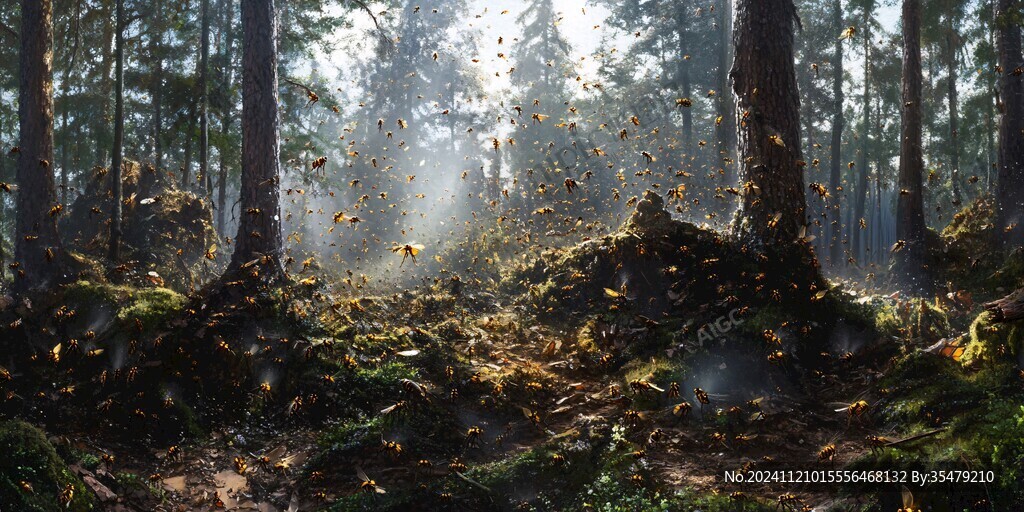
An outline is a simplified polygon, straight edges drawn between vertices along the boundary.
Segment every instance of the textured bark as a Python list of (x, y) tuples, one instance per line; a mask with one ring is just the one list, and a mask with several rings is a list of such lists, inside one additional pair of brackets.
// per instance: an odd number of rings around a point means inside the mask
[(229, 270), (237, 270), (245, 263), (262, 257), (270, 260), (270, 264), (265, 266), (264, 274), (279, 274), (283, 272), (280, 261), (283, 250), (280, 216), (280, 178), (277, 55), (276, 45), (277, 35), (274, 0), (246, 0), (241, 3), (243, 35), (242, 81), (243, 85), (241, 210), (239, 229)]
[(984, 304), (984, 308), (988, 311), (992, 313), (994, 322), (1010, 322), (1024, 319), (1024, 289), (1018, 289), (1009, 295), (1001, 299), (988, 303)]
[(959, 178), (960, 170), (959, 117), (959, 107), (957, 83), (958, 76), (955, 37), (954, 27), (950, 27), (947, 36), (947, 66), (948, 70), (947, 83), (947, 96), (949, 115), (950, 145), (950, 177), (952, 193), (953, 205), (958, 207), (962, 202), (962, 195)]
[(800, 227), (806, 223), (804, 185), (801, 165), (799, 99), (793, 58), (794, 28), (797, 14), (792, 0), (738, 0), (735, 5), (734, 39), (735, 55), (731, 76), (736, 104), (740, 182), (758, 187), (745, 187), (734, 224), (734, 230), (741, 241), (756, 246), (773, 245), (777, 242), (791, 244), (796, 239)]
[[(829, 205), (829, 265), (838, 266), (842, 264), (842, 247), (843, 229), (841, 204), (843, 195), (841, 180), (841, 166), (842, 134), (845, 127), (843, 81), (844, 69), (843, 38), (836, 38), (833, 59), (833, 94), (831, 138), (830, 181), (831, 201)], [(841, 0), (833, 0), (833, 7), (832, 14), (835, 33), (839, 33), (843, 29), (842, 6)]]
[(718, 68), (716, 76), (717, 90), (717, 102), (718, 114), (722, 119), (721, 125), (717, 127), (716, 131), (719, 155), (716, 165), (720, 165), (724, 173), (724, 183), (728, 186), (733, 186), (735, 179), (731, 165), (726, 164), (726, 159), (735, 160), (734, 156), (736, 149), (736, 135), (735, 118), (733, 98), (729, 89), (729, 68), (728, 61), (730, 54), (732, 32), (731, 28), (732, 6), (731, 0), (717, 0), (717, 6), (719, 14), (718, 26), (718, 50), (717, 54)]
[(53, 156), (53, 100), (52, 67), (53, 49), (52, 0), (23, 0), (21, 4), (22, 19), (21, 36), (19, 96), (19, 154), (16, 179), (19, 186), (16, 205), (15, 260), (18, 264), (15, 282), (16, 292), (42, 288), (55, 284), (61, 276), (62, 246), (57, 232), (56, 217), (50, 210), (57, 204), (52, 166)]
[(93, 133), (95, 148), (95, 164), (101, 166), (106, 164), (110, 141), (108, 127), (108, 121), (110, 117), (110, 101), (113, 81), (110, 79), (115, 60), (114, 51), (114, 24), (110, 22), (113, 12), (109, 2), (103, 2), (100, 4), (102, 11), (103, 26), (102, 37), (103, 44), (98, 96), (101, 98), (102, 115), (93, 116)]
[(863, 45), (865, 55), (863, 92), (862, 101), (861, 145), (857, 170), (857, 179), (853, 219), (848, 226), (851, 242), (851, 256), (859, 262), (862, 258), (862, 242), (864, 235), (860, 222), (864, 219), (868, 184), (868, 155), (870, 144), (870, 116), (872, 104), (870, 86), (871, 70), (870, 47), (870, 34), (868, 30), (868, 13), (865, 13)]
[(123, 197), (122, 182), (123, 147), (124, 127), (124, 0), (117, 0), (116, 7), (115, 63), (115, 97), (114, 136), (110, 174), (112, 198), (110, 216), (111, 216), (109, 241), (108, 258), (113, 262), (119, 261), (122, 232), (122, 201)]
[(1015, 72), (1022, 67), (1021, 27), (1013, 18), (1022, 6), (1018, 0), (997, 0), (996, 21), (997, 32), (996, 36), (999, 76), (999, 131), (998, 166), (996, 190), (997, 210), (997, 224), (1000, 239), (1008, 247), (1020, 245), (1024, 236), (1024, 195), (1020, 193), (1024, 188), (1024, 138), (1021, 133), (1024, 128), (1024, 84), (1021, 75)]
[(195, 125), (194, 106), (188, 110), (188, 121), (186, 127), (184, 146), (184, 164), (182, 168), (182, 181), (181, 186), (183, 190), (191, 190), (192, 185), (191, 180), (191, 173), (193, 153), (193, 136), (195, 129)]
[[(222, 97), (224, 103), (221, 115), (221, 126), (222, 140), (227, 142), (232, 120), (232, 104), (230, 91), (234, 76), (232, 62), (232, 54), (234, 35), (232, 28), (234, 5), (233, 0), (222, 0), (222, 12), (224, 16), (223, 29), (225, 41), (225, 47), (223, 58), (224, 79)], [(222, 148), (220, 152), (219, 177), (218, 190), (216, 208), (216, 219), (217, 231), (221, 236), (225, 236), (225, 216), (228, 208), (227, 201), (227, 185), (228, 171), (227, 152)]]
[[(676, 23), (678, 34), (679, 51), (677, 69), (680, 91), (683, 98), (690, 98), (692, 94), (692, 82), (691, 78), (689, 54), (690, 36), (685, 28), (686, 20), (686, 15), (684, 11), (688, 8), (686, 2), (682, 2), (677, 6), (676, 15)], [(682, 108), (683, 128), (684, 135), (685, 153), (690, 156), (693, 146), (692, 142), (693, 136), (693, 120), (691, 108)]]
[(209, 0), (201, 0), (201, 47), (199, 63), (199, 113), (200, 117), (199, 152), (199, 180), (207, 195), (211, 194), (212, 189), (209, 168), (209, 110), (208, 106), (209, 98), (208, 90), (210, 31), (209, 8)]
[(896, 236), (905, 246), (895, 252), (893, 276), (896, 283), (916, 292), (926, 293), (932, 289), (925, 263), (925, 224), (923, 206), (923, 196), (922, 111), (921, 16), (920, 0), (904, 0), (902, 9), (903, 33), (902, 100), (903, 107), (901, 133), (901, 145), (899, 179), (899, 195), (897, 201)]
[[(151, 33), (149, 45), (150, 54), (154, 61), (154, 74), (151, 89), (152, 106), (153, 112), (152, 124), (153, 154), (154, 166), (157, 172), (161, 172), (163, 165), (163, 93), (164, 58), (162, 44), (162, 33)], [(162, 20), (163, 10), (163, 0), (156, 0), (155, 7), (155, 19)]]

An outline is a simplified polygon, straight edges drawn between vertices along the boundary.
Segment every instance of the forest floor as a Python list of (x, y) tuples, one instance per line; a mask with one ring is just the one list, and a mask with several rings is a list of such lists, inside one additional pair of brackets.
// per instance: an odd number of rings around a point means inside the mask
[[(452, 278), (385, 296), (356, 295), (303, 268), (285, 287), (252, 295), (239, 291), (186, 297), (141, 279), (133, 285), (80, 281), (32, 304), (8, 302), (1, 311), (7, 330), (36, 352), (4, 361), (2, 418), (26, 419), (46, 432), (46, 438), (27, 425), (0, 421), (0, 446), (19, 446), (16, 456), (0, 461), (0, 504), (19, 510), (193, 511), (422, 510), (745, 510), (897, 510), (908, 489), (926, 511), (1007, 510), (1023, 502), (1020, 466), (1024, 458), (1024, 377), (1017, 326), (994, 323), (971, 297), (996, 296), (981, 278), (934, 300), (875, 295), (792, 272), (740, 251), (712, 232), (670, 219), (656, 196), (648, 196), (618, 233), (552, 253), (484, 284)], [(983, 485), (841, 484), (725, 481), (725, 472), (840, 470), (992, 470), (997, 477)], [(1019, 253), (983, 271), (1012, 289), (1024, 275)], [(961, 232), (945, 242), (956, 248)]]

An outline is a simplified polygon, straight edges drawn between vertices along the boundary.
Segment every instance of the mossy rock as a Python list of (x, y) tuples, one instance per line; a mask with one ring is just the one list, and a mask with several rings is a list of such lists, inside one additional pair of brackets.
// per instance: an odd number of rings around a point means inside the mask
[(1024, 348), (1024, 334), (1017, 323), (994, 322), (991, 312), (983, 312), (977, 316), (970, 326), (969, 337), (962, 361), (966, 364), (992, 363), (1006, 360), (1021, 353)]
[[(72, 473), (40, 430), (22, 421), (13, 420), (0, 422), (0, 469), (0, 509), (22, 512), (81, 512), (93, 510), (97, 507), (94, 498), (79, 478)], [(70, 502), (60, 503), (60, 495), (68, 489), (71, 496)]]
[[(211, 202), (193, 193), (179, 189), (176, 182), (150, 168), (143, 168), (136, 162), (125, 162), (122, 174), (123, 197), (130, 199), (123, 208), (123, 261), (128, 263), (128, 271), (119, 271), (108, 275), (113, 281), (146, 283), (146, 273), (155, 272), (166, 286), (179, 290), (187, 290), (218, 274), (223, 264), (216, 254), (216, 245), (219, 238), (214, 228)], [(105, 214), (95, 213), (110, 211), (110, 182), (106, 169), (97, 168), (81, 193), (70, 206), (60, 225), (62, 234), (71, 248), (88, 258), (103, 260), (108, 246), (109, 222)], [(213, 260), (205, 258), (212, 248)]]

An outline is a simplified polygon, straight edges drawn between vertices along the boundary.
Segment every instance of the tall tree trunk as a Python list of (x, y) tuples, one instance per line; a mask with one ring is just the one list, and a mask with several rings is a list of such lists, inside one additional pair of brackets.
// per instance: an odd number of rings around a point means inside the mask
[(1022, 67), (1021, 30), (1016, 18), (1021, 3), (1016, 0), (998, 0), (996, 13), (998, 69), (1000, 106), (998, 168), (996, 189), (997, 211), (997, 226), (1000, 238), (1007, 248), (1019, 245), (1024, 237), (1024, 184), (1024, 139), (1021, 135), (1024, 128), (1024, 88), (1021, 75), (1015, 72)]
[(716, 129), (718, 148), (718, 158), (715, 164), (723, 169), (725, 186), (732, 186), (735, 182), (735, 177), (726, 159), (734, 160), (733, 156), (736, 150), (736, 134), (734, 106), (729, 87), (728, 62), (730, 51), (732, 12), (732, 0), (718, 0), (717, 5), (719, 10), (718, 45), (717, 57), (718, 67), (716, 75), (718, 116), (721, 116), (722, 122)]
[(63, 254), (56, 223), (57, 205), (52, 164), (54, 151), (53, 144), (53, 98), (52, 69), (53, 47), (52, 0), (21, 0), (21, 38), (19, 92), (19, 154), (16, 179), (19, 186), (16, 205), (15, 260), (18, 264), (14, 289), (19, 292), (52, 286), (60, 277)]
[[(833, 60), (833, 106), (831, 139), (830, 178), (831, 201), (829, 205), (829, 212), (828, 219), (830, 225), (829, 236), (829, 262), (831, 266), (840, 266), (842, 262), (842, 242), (843, 234), (841, 205), (844, 194), (841, 183), (842, 134), (845, 126), (843, 81), (844, 69), (843, 38), (836, 38)], [(832, 9), (833, 22), (836, 34), (843, 30), (842, 0), (833, 0)]]
[(950, 177), (952, 193), (952, 204), (959, 207), (962, 203), (962, 194), (959, 177), (960, 171), (959, 118), (959, 108), (957, 82), (958, 78), (957, 63), (954, 28), (950, 26), (947, 35), (947, 64), (948, 68), (947, 87), (949, 118), (950, 142)]
[(922, 110), (921, 17), (920, 0), (904, 0), (902, 10), (903, 42), (901, 147), (899, 177), (899, 193), (897, 202), (896, 237), (900, 246), (895, 247), (895, 264), (893, 270), (893, 277), (896, 283), (914, 292), (927, 293), (931, 292), (931, 284), (928, 270), (926, 266), (925, 225), (923, 198)]
[(794, 25), (797, 20), (797, 13), (792, 0), (737, 0), (733, 35), (735, 54), (731, 75), (736, 103), (740, 181), (758, 187), (759, 193), (752, 189), (742, 195), (734, 224), (734, 228), (739, 239), (753, 246), (769, 246), (777, 243), (792, 244), (806, 220), (806, 207), (801, 162), (800, 135), (800, 105), (794, 65)]
[[(151, 94), (153, 114), (152, 123), (153, 153), (154, 166), (158, 174), (162, 171), (163, 163), (163, 97), (164, 59), (162, 42), (163, 25), (159, 24), (157, 29), (150, 33), (149, 50), (154, 63), (154, 68), (151, 89)], [(155, 7), (155, 20), (162, 20), (163, 0), (156, 0)]]
[(111, 21), (111, 13), (109, 3), (103, 2), (103, 22), (102, 37), (103, 45), (98, 88), (101, 106), (101, 115), (94, 116), (93, 134), (95, 146), (95, 165), (105, 165), (107, 161), (107, 153), (110, 141), (107, 123), (110, 115), (111, 77), (113, 63), (115, 59), (113, 43), (114, 35), (114, 27)]
[[(686, 16), (684, 11), (688, 8), (685, 2), (680, 2), (676, 11), (676, 27), (678, 36), (679, 50), (677, 69), (680, 91), (683, 97), (689, 99), (692, 93), (692, 86), (690, 70), (690, 57), (689, 52), (690, 36), (686, 27)], [(684, 151), (688, 158), (692, 158), (693, 120), (691, 108), (683, 107), (682, 111), (684, 140)]]
[(67, 96), (67, 87), (65, 84), (63, 98), (64, 107), (61, 113), (62, 134), (61, 155), (60, 186), (60, 202), (65, 205), (68, 204), (69, 155), (70, 137), (68, 119), (68, 111), (70, 107)]
[[(222, 96), (223, 104), (221, 122), (222, 142), (226, 147), (232, 119), (232, 111), (231, 90), (233, 79), (232, 51), (233, 47), (234, 33), (232, 29), (233, 22), (234, 4), (233, 0), (222, 0), (222, 10), (224, 17), (223, 27), (225, 42), (225, 47), (223, 57), (223, 73), (224, 79)], [(218, 233), (224, 237), (226, 232), (225, 217), (228, 208), (227, 201), (227, 185), (228, 173), (227, 152), (223, 146), (220, 152), (220, 161), (216, 220)]]
[(188, 118), (186, 129), (184, 145), (184, 164), (182, 168), (182, 181), (181, 186), (183, 190), (191, 190), (192, 186), (191, 179), (191, 173), (193, 153), (193, 136), (195, 129), (194, 108), (190, 108), (187, 114)]
[[(6, 239), (6, 233), (5, 224), (7, 216), (6, 211), (6, 198), (2, 192), (0, 192), (0, 289), (4, 288), (6, 281), (6, 253), (4, 247), (4, 243)], [(6, 159), (0, 153), (0, 181), (8, 181), (7, 175)], [(3, 142), (4, 125), (2, 116), (0, 116), (0, 148), (3, 147), (2, 140)], [(4, 88), (0, 88), (0, 102), (6, 101)]]
[(209, 0), (201, 0), (201, 48), (199, 77), (200, 99), (199, 103), (200, 123), (199, 150), (199, 174), (200, 184), (204, 189), (207, 197), (209, 197), (212, 189), (209, 168), (209, 139), (208, 88), (210, 32), (209, 7)]
[(112, 199), (111, 197), (110, 228), (108, 258), (115, 263), (119, 261), (121, 253), (122, 221), (122, 200), (123, 196), (122, 185), (123, 145), (124, 129), (124, 0), (116, 0), (115, 68), (115, 101), (113, 155), (110, 173)]
[(868, 31), (870, 14), (865, 8), (863, 41), (864, 53), (864, 67), (862, 107), (861, 145), (857, 173), (856, 195), (853, 219), (849, 225), (852, 257), (859, 262), (862, 257), (862, 250), (863, 230), (861, 223), (864, 221), (869, 170), (868, 165), (868, 154), (870, 146), (870, 118), (871, 108), (870, 81), (871, 76), (870, 35)]
[(277, 58), (277, 28), (274, 0), (246, 0), (241, 2), (243, 35), (242, 80), (243, 84), (241, 214), (234, 252), (229, 270), (239, 270), (241, 266), (254, 259), (269, 260), (263, 269), (263, 274), (272, 278), (280, 275), (283, 271), (280, 260), (283, 252), (280, 216), (280, 173)]

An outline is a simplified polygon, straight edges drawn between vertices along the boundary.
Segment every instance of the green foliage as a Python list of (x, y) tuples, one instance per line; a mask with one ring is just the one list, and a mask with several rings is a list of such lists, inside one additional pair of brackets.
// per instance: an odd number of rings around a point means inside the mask
[[(5, 454), (0, 460), (0, 508), (28, 512), (55, 512), (62, 511), (81, 512), (93, 510), (96, 506), (91, 493), (87, 492), (84, 484), (72, 473), (47, 440), (43, 432), (28, 424), (20, 421), (11, 420), (0, 422), (0, 453)], [(69, 485), (72, 492), (72, 500), (63, 506), (58, 497)], [(23, 483), (31, 487), (31, 492), (23, 487)]]

